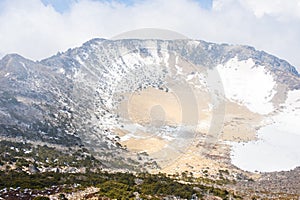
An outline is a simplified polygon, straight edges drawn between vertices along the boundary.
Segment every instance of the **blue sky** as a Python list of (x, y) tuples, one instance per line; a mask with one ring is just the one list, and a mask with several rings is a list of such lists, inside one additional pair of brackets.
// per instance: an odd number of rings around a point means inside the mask
[(61, 12), (61, 13), (67, 10), (68, 10), (69, 7), (72, 2), (77, 1), (75, 0), (40, 0), (42, 1), (44, 5), (49, 5), (49, 4), (53, 6), (54, 7), (56, 11)]
[[(62, 13), (68, 10), (71, 4), (79, 0), (40, 0), (42, 1), (44, 5), (52, 5), (55, 9), (57, 11), (61, 13)], [(212, 5), (212, 0), (193, 0), (199, 3), (201, 7), (207, 9), (211, 9)], [(131, 5), (135, 3), (133, 2), (139, 1), (143, 1), (141, 0), (115, 0), (115, 1), (129, 5)], [(108, 2), (112, 0), (92, 0), (95, 1), (106, 1)]]

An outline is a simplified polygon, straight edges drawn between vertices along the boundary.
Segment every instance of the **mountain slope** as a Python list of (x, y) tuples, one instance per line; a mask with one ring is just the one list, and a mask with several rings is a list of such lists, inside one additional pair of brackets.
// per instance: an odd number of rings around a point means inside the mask
[[(290, 91), (298, 91), (300, 87), (300, 77), (296, 69), (285, 61), (251, 47), (208, 43), (203, 41), (183, 40), (116, 40), (94, 39), (78, 47), (40, 61), (35, 62), (13, 54), (5, 56), (0, 62), (0, 135), (5, 138), (21, 138), (21, 140), (38, 141), (65, 146), (86, 146), (109, 166), (116, 157), (130, 164), (142, 163), (149, 168), (161, 167), (166, 172), (172, 172), (190, 170), (197, 173), (213, 164), (217, 166), (234, 168), (230, 163), (230, 142), (244, 142), (256, 140), (257, 131), (268, 124), (268, 118), (286, 111), (281, 107), (285, 102)], [(198, 159), (198, 163), (192, 162)]]

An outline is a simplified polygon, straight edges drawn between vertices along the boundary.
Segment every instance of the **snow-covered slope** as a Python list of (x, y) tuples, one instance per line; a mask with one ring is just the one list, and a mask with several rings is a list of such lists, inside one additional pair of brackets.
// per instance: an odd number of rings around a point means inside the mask
[(251, 111), (256, 112), (260, 114), (267, 114), (275, 110), (271, 101), (277, 91), (275, 90), (276, 82), (271, 73), (266, 70), (264, 66), (259, 65), (255, 65), (253, 59), (243, 60), (239, 60), (236, 56), (228, 61), (224, 64), (219, 64), (217, 68), (221, 78), (225, 93), (226, 97), (231, 100), (247, 106)]

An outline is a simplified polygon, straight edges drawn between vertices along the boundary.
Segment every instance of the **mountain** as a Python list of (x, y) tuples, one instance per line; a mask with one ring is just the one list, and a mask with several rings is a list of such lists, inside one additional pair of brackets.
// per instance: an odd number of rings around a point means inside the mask
[(0, 135), (3, 140), (49, 145), (58, 148), (70, 149), (87, 148), (106, 168), (119, 169), (160, 171), (168, 173), (190, 171), (197, 175), (209, 172), (217, 173), (218, 169), (229, 169), (238, 175), (241, 170), (234, 165), (243, 168), (243, 163), (239, 166), (239, 161), (232, 154), (233, 146), (257, 141), (259, 131), (271, 124), (280, 124), (285, 114), (290, 113), (290, 118), (296, 121), (299, 117), (299, 107), (291, 105), (298, 105), (300, 93), (300, 74), (288, 62), (248, 46), (209, 43), (195, 40), (140, 40), (130, 39), (116, 40), (94, 39), (85, 43), (80, 47), (71, 49), (40, 61), (32, 61), (16, 54), (6, 55), (0, 62)]

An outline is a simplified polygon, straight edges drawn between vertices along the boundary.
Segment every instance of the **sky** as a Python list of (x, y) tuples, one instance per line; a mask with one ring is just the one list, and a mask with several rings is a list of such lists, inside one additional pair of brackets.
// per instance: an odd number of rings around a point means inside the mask
[(197, 0), (79, 0), (0, 0), (0, 58), (9, 53), (17, 53), (34, 60), (39, 60), (68, 49), (76, 47), (93, 38), (110, 38), (123, 32), (143, 28), (156, 28), (172, 30), (182, 34), (192, 39), (203, 40), (210, 42), (249, 45), (259, 50), (263, 50), (285, 60), (300, 69), (300, 0)]
[[(72, 4), (77, 3), (78, 3), (78, 0), (41, 0), (41, 2), (45, 5), (50, 5), (58, 12), (62, 13), (69, 10)], [(201, 6), (202, 8), (209, 9), (212, 7), (212, 0), (196, 0)], [(135, 2), (139, 2), (138, 1), (130, 0), (118, 0), (114, 2), (122, 3), (126, 5), (130, 6), (134, 5)], [(112, 1), (106, 0), (95, 0), (93, 1), (104, 2), (110, 2)], [(140, 1), (141, 3), (141, 0)]]

